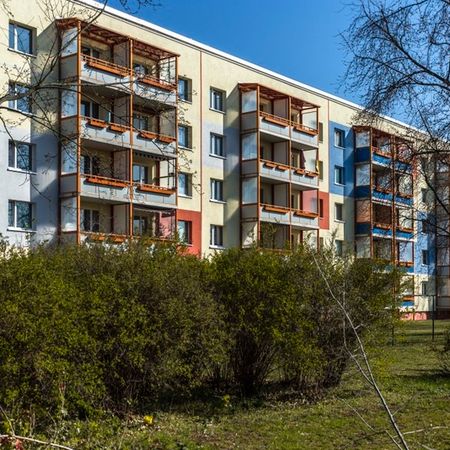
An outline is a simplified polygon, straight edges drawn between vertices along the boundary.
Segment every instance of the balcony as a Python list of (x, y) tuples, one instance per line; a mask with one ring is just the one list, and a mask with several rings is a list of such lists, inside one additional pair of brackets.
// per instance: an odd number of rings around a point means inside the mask
[(297, 123), (291, 121), (291, 139), (294, 141), (302, 144), (308, 148), (318, 148), (318, 130), (303, 124)]
[[(101, 85), (108, 89), (114, 89), (129, 93), (131, 89), (131, 70), (124, 66), (102, 59), (86, 55), (80, 55), (80, 75), (82, 81), (90, 84)], [(61, 59), (61, 75), (62, 79), (73, 78), (77, 76), (77, 67), (78, 55), (74, 54), (71, 56)]]
[(372, 146), (372, 163), (380, 165), (386, 167), (390, 167), (392, 163), (392, 154), (390, 150), (387, 150), (383, 148), (379, 148), (374, 146)]
[(163, 208), (175, 208), (177, 204), (176, 190), (172, 188), (146, 184), (135, 183), (133, 189), (133, 204)]
[(290, 225), (290, 208), (286, 207), (279, 206), (267, 204), (261, 204), (259, 208), (260, 212), (260, 217), (261, 221), (273, 223), (277, 224), (281, 224)]
[(319, 226), (318, 222), (319, 218), (317, 213), (299, 210), (294, 210), (290, 212), (291, 216), (291, 225), (297, 227), (308, 229), (317, 229)]
[(259, 115), (259, 127), (262, 132), (266, 132), (270, 134), (282, 137), (286, 139), (290, 139), (290, 122), (289, 120), (260, 110)]
[(402, 205), (408, 206), (412, 206), (413, 204), (413, 195), (410, 193), (401, 192), (397, 191), (395, 197), (395, 202)]
[(289, 182), (290, 180), (289, 176), (290, 176), (289, 170), (290, 168), (288, 165), (282, 164), (272, 161), (260, 160), (260, 173), (262, 177), (268, 178), (277, 181), (282, 181)]
[(101, 243), (122, 244), (128, 240), (129, 236), (125, 234), (119, 234), (99, 232), (93, 232), (81, 231), (81, 241), (84, 242)]
[(85, 117), (80, 117), (80, 131), (77, 127), (77, 116), (72, 116), (63, 119), (61, 122), (61, 131), (64, 136), (73, 136), (79, 133), (83, 139), (94, 142), (97, 142), (117, 147), (130, 147), (130, 138), (129, 127), (121, 124), (111, 123), (101, 119)]
[(175, 158), (177, 153), (176, 137), (161, 134), (152, 131), (142, 130), (133, 131), (133, 149), (146, 153), (161, 157), (161, 156)]
[(291, 167), (291, 182), (300, 186), (311, 188), (317, 188), (319, 184), (319, 176), (318, 172), (312, 171), (306, 169)]
[(134, 74), (135, 78), (134, 87), (135, 96), (136, 95), (147, 101), (164, 104), (175, 108), (177, 104), (177, 85), (173, 83), (164, 80), (147, 74), (143, 75), (136, 72)]

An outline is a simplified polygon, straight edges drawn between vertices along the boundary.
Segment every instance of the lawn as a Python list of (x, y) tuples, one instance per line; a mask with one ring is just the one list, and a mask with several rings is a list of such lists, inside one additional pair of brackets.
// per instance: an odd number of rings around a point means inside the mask
[[(275, 401), (265, 400), (258, 403), (244, 403), (235, 398), (219, 398), (206, 406), (196, 403), (161, 411), (149, 411), (147, 419), (132, 417), (124, 424), (114, 419), (98, 422), (71, 424), (53, 437), (77, 448), (164, 449), (386, 449), (395, 448), (384, 430), (390, 430), (386, 417), (373, 393), (363, 382), (360, 375), (353, 368), (349, 368), (340, 387), (330, 392), (325, 399), (313, 405), (300, 401)], [(450, 321), (436, 321), (436, 339), (434, 345), (431, 340), (431, 322), (405, 322), (395, 334), (395, 345), (388, 345), (373, 351), (372, 360), (378, 381), (412, 449), (450, 449), (450, 378), (444, 378), (441, 374), (435, 349), (440, 347), (444, 328), (450, 326)]]

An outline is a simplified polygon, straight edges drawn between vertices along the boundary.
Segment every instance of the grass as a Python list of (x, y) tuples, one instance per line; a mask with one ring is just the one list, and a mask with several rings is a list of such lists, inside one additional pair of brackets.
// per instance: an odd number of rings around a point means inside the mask
[[(349, 367), (341, 385), (329, 393), (325, 399), (315, 404), (305, 404), (300, 401), (283, 402), (266, 400), (260, 404), (244, 403), (235, 399), (215, 399), (214, 408), (194, 404), (163, 412), (149, 411), (153, 419), (152, 425), (140, 417), (131, 417), (125, 424), (113, 419), (97, 422), (68, 424), (67, 429), (59, 430), (59, 437), (76, 448), (95, 449), (211, 449), (384, 449), (396, 448), (385, 432), (391, 429), (377, 398), (364, 382), (354, 367)], [(371, 358), (378, 381), (392, 410), (412, 449), (450, 449), (450, 377), (446, 378), (440, 373), (436, 350), (440, 345), (444, 328), (450, 326), (450, 321), (436, 321), (436, 343), (431, 342), (431, 322), (405, 322), (395, 334), (395, 345), (387, 345), (372, 351)]]

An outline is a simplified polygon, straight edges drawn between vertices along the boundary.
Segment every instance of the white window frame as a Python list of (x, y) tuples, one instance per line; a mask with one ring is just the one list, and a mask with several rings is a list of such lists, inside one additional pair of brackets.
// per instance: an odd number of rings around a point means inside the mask
[(210, 200), (214, 202), (224, 203), (223, 180), (215, 179), (211, 178), (210, 181)]
[[(32, 28), (18, 24), (14, 22), (9, 22), (8, 33), (9, 33), (8, 38), (8, 48), (13, 51), (27, 55), (31, 55), (34, 56), (34, 33)], [(19, 41), (18, 38), (18, 28), (29, 31), (30, 32), (29, 47), (30, 51), (26, 51), (20, 50), (18, 45)], [(11, 27), (13, 27), (13, 45), (11, 48)]]
[(223, 248), (223, 228), (225, 228), (221, 225), (210, 224), (210, 247), (213, 248)]
[[(222, 135), (215, 133), (210, 133), (210, 156), (218, 157), (221, 158), (225, 158), (225, 137)], [(221, 145), (217, 146), (217, 145), (217, 141), (219, 141)], [(217, 152), (217, 148), (220, 148), (221, 152)]]
[[(8, 200), (8, 229), (26, 231), (33, 231), (34, 223), (34, 207), (33, 203), (24, 201), (14, 200)], [(26, 204), (29, 208), (29, 215), (30, 227), (22, 227), (18, 226), (17, 219), (18, 219), (17, 208), (19, 204)], [(10, 216), (11, 206), (13, 209), (12, 224), (11, 221), (11, 214)]]
[[(335, 165), (334, 168), (334, 182), (336, 185), (343, 186), (345, 185), (345, 171), (344, 167)], [(337, 174), (340, 173), (342, 174), (342, 183), (337, 180)]]
[[(334, 207), (334, 213), (335, 221), (340, 223), (344, 222), (344, 207), (343, 203), (335, 202)], [(341, 217), (339, 219), (338, 214), (338, 212), (340, 209), (340, 213)]]
[(334, 128), (334, 146), (340, 148), (345, 148), (345, 130), (343, 130), (339, 128)]
[[(178, 96), (179, 100), (184, 102), (191, 103), (192, 103), (192, 80), (188, 78), (184, 77), (179, 77), (178, 80)], [(179, 85), (180, 87), (180, 82), (186, 83), (185, 84), (185, 93), (184, 97), (180, 96), (180, 92)]]
[[(192, 198), (192, 175), (188, 173), (184, 172), (179, 172), (178, 175), (178, 196), (188, 198)], [(185, 177), (186, 183), (185, 181), (185, 185), (186, 187), (185, 192), (181, 192), (180, 189), (180, 185), (181, 185), (180, 181), (180, 177)]]
[[(80, 229), (85, 232), (100, 232), (100, 211), (98, 210), (82, 208), (80, 211)], [(87, 230), (84, 226), (85, 224), (85, 219), (89, 219), (89, 225)], [(96, 219), (93, 215), (97, 215), (97, 221)]]
[[(9, 140), (8, 151), (8, 169), (21, 172), (28, 173), (34, 173), (35, 167), (35, 154), (34, 145), (30, 143), (18, 141)], [(30, 161), (29, 168), (25, 169), (18, 167), (17, 162), (18, 161), (17, 156), (17, 151), (19, 146), (27, 146), (29, 151), (29, 157)]]
[[(188, 125), (183, 124), (179, 124), (181, 125), (178, 125), (178, 145), (183, 148), (188, 149), (192, 149), (192, 127)], [(185, 133), (185, 138), (187, 142), (184, 143), (187, 145), (182, 144), (180, 138), (180, 130), (184, 128), (186, 135)]]
[[(225, 91), (215, 88), (211, 87), (210, 90), (210, 109), (214, 111), (225, 113), (226, 108), (225, 103)], [(220, 105), (216, 105), (216, 98), (220, 98), (219, 103), (220, 101)], [(219, 106), (218, 108), (215, 106)]]
[[(184, 244), (188, 245), (192, 245), (192, 221), (184, 220), (179, 220), (177, 224), (178, 239)], [(180, 232), (180, 224), (184, 224), (184, 226), (182, 232)]]
[[(8, 101), (8, 108), (21, 112), (25, 114), (32, 114), (32, 105), (31, 98), (27, 98), (19, 99), (13, 99)], [(15, 81), (9, 81), (9, 92), (15, 96), (18, 92), (18, 87), (23, 88), (24, 93), (29, 91), (29, 87), (21, 83), (13, 82)], [(18, 102), (22, 101), (26, 101), (28, 105), (28, 109), (19, 109)]]

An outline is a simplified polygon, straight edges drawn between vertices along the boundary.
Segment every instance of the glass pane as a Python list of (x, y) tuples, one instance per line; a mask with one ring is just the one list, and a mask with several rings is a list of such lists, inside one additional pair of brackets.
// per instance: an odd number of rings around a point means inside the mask
[(8, 166), (11, 167), (15, 167), (15, 146), (13, 142), (10, 142), (9, 145), (8, 162)]
[(11, 201), (9, 201), (8, 208), (8, 226), (13, 227), (15, 226), (15, 202)]
[(179, 174), (178, 179), (178, 187), (179, 193), (183, 195), (187, 195), (187, 175), (185, 174)]
[(178, 129), (178, 137), (179, 145), (186, 147), (187, 145), (187, 128), (183, 126), (180, 126)]
[(21, 51), (22, 52), (31, 54), (32, 53), (31, 42), (31, 30), (18, 26), (17, 27), (17, 50)]
[(16, 163), (18, 168), (22, 170), (30, 170), (32, 169), (31, 164), (31, 147), (27, 144), (18, 144), (17, 147), (17, 161)]
[(17, 225), (17, 227), (26, 229), (30, 229), (31, 227), (31, 204), (24, 202), (16, 202)]

